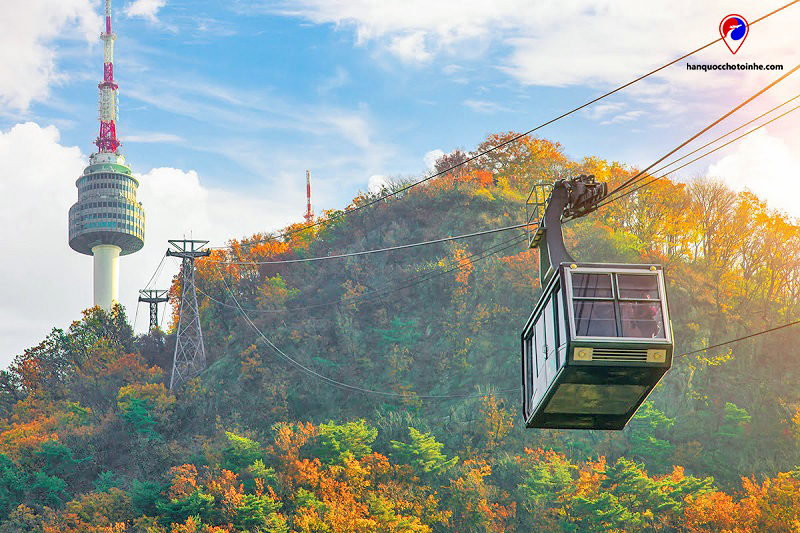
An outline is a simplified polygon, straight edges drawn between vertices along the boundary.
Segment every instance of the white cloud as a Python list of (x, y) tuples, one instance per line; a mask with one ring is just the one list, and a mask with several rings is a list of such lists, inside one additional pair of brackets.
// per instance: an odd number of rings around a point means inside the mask
[(45, 99), (49, 94), (51, 85), (67, 80), (67, 75), (59, 71), (57, 40), (66, 38), (77, 39), (84, 38), (91, 43), (99, 42), (97, 36), (102, 28), (101, 21), (91, 0), (4, 0), (0, 26), (0, 105), (26, 112), (31, 102)]
[(616, 102), (612, 102), (610, 103), (599, 103), (584, 109), (581, 112), (583, 115), (592, 120), (596, 120), (605, 119), (610, 114), (618, 112), (626, 107), (626, 103)]
[(383, 175), (373, 175), (369, 178), (367, 190), (371, 193), (376, 193), (380, 192), (383, 187), (389, 184), (389, 181), (387, 177)]
[(335, 70), (335, 74), (318, 85), (317, 90), (319, 94), (324, 95), (343, 87), (350, 83), (351, 81), (349, 73), (343, 68), (341, 66), (337, 66)]
[(159, 10), (166, 5), (166, 0), (135, 0), (123, 9), (127, 17), (139, 17), (147, 19), (154, 23), (158, 21), (157, 15)]
[(423, 159), (426, 166), (428, 170), (432, 170), (434, 167), (437, 160), (446, 154), (440, 149), (436, 149), (429, 151), (425, 154)]
[[(379, 2), (372, 0), (285, 0), (276, 3), (263, 0), (251, 0), (245, 3), (250, 10), (303, 18), (317, 24), (335, 24), (337, 28), (354, 31), (356, 45), (383, 48), (403, 61), (426, 62), (441, 58), (443, 69), (456, 58), (461, 63), (477, 57), (492, 63), (521, 84), (543, 86), (590, 86), (606, 89), (625, 83), (719, 37), (718, 28), (721, 18), (732, 12), (745, 14), (751, 21), (785, 4), (785, 0), (768, 0), (757, 5), (745, 0), (711, 0), (701, 3), (685, 0), (656, 4), (633, 0), (563, 1), (496, 0), (489, 9), (482, 0)], [(719, 104), (720, 97), (735, 103), (776, 77), (773, 72), (721, 73), (687, 72), (685, 60), (626, 90), (625, 96), (634, 95), (658, 110), (675, 113), (692, 113), (690, 106), (702, 105), (704, 98)], [(795, 31), (797, 6), (793, 6), (753, 26), (743, 47), (734, 58), (721, 41), (688, 60), (700, 63), (744, 62), (781, 63), (788, 69), (800, 60)]]
[(121, 139), (123, 143), (181, 143), (185, 140), (180, 136), (175, 134), (163, 132), (142, 132), (128, 135), (122, 135)]
[(771, 207), (781, 209), (795, 217), (800, 217), (800, 206), (797, 201), (800, 196), (800, 160), (784, 141), (768, 134), (766, 128), (762, 128), (742, 140), (736, 147), (734, 151), (709, 167), (707, 175), (722, 179), (736, 190), (749, 189), (761, 198), (766, 200)]
[(425, 42), (425, 34), (421, 32), (414, 32), (409, 34), (393, 36), (388, 46), (389, 51), (405, 62), (417, 62), (421, 63), (429, 61), (432, 57), (432, 53), (427, 50)]
[(462, 73), (466, 69), (462, 66), (454, 64), (450, 64), (442, 67), (442, 72), (447, 75), (454, 75)]
[[(6, 366), (15, 355), (40, 342), (52, 327), (66, 327), (80, 316), (80, 311), (92, 305), (92, 259), (70, 250), (67, 237), (67, 211), (77, 199), (75, 182), (89, 159), (76, 147), (64, 147), (59, 142), (59, 132), (54, 126), (42, 127), (34, 123), (24, 123), (0, 134), (0, 196), (4, 204), (0, 214), (0, 227), (13, 229), (3, 233), (3, 250), (6, 260), (0, 263), (0, 367)], [(120, 259), (120, 297), (133, 321), (138, 293), (149, 280), (165, 251), (168, 239), (192, 237), (211, 241), (211, 245), (223, 245), (228, 238), (277, 229), (292, 219), (299, 219), (300, 208), (289, 211), (292, 205), (303, 206), (301, 185), (288, 199), (274, 200), (275, 195), (256, 189), (246, 193), (208, 188), (196, 172), (170, 168), (157, 168), (138, 176), (140, 183), (138, 195), (147, 215), (146, 240), (143, 250)], [(165, 289), (176, 269), (170, 261), (158, 286)], [(137, 329), (142, 332), (147, 326), (147, 308), (141, 308)]]
[(168, 112), (190, 117), (202, 122), (225, 128), (240, 127), (253, 128), (255, 123), (259, 129), (282, 129), (322, 136), (331, 136), (363, 148), (376, 149), (371, 140), (373, 130), (368, 109), (364, 106), (352, 110), (315, 105), (297, 104), (285, 101), (278, 97), (259, 91), (246, 91), (195, 80), (191, 83), (177, 82), (173, 79), (151, 79), (149, 84), (136, 86), (126, 89), (127, 96)]
[[(4, 205), (0, 212), (0, 226), (4, 228), (3, 241), (5, 260), (0, 262), (0, 331), (0, 367), (6, 366), (14, 355), (26, 348), (38, 344), (52, 327), (67, 327), (73, 319), (80, 318), (80, 310), (91, 305), (91, 263), (84, 257), (72, 251), (67, 244), (67, 212), (77, 195), (74, 183), (85, 165), (85, 159), (78, 147), (65, 147), (59, 144), (59, 132), (53, 125), (43, 128), (33, 123), (18, 124), (7, 132), (0, 132), (0, 196)], [(80, 287), (89, 287), (89, 298), (85, 297), (86, 290)]]
[(602, 121), (600, 124), (603, 125), (607, 125), (633, 121), (646, 114), (644, 110), (634, 110), (616, 115), (607, 120)]
[(509, 109), (495, 102), (476, 100), (471, 99), (464, 101), (464, 105), (474, 111), (479, 113), (492, 114), (499, 112), (507, 112)]

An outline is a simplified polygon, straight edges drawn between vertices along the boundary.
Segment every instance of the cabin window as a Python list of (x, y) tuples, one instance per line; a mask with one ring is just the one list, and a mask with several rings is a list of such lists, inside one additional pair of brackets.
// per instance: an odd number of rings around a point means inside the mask
[(617, 325), (612, 280), (611, 274), (580, 273), (572, 273), (573, 308), (575, 320), (576, 335), (581, 336), (606, 337), (619, 337)]
[(556, 294), (556, 311), (558, 319), (557, 341), (558, 347), (557, 353), (558, 357), (558, 366), (561, 367), (565, 364), (567, 351), (566, 346), (568, 337), (567, 328), (567, 320), (565, 315), (564, 298), (564, 294), (563, 289), (560, 288)]
[(595, 273), (571, 273), (573, 309), (576, 336), (601, 337), (650, 338), (666, 338), (665, 328), (657, 274)]
[(547, 377), (548, 381), (552, 379), (557, 369), (557, 362), (558, 348), (556, 340), (556, 323), (554, 315), (555, 307), (555, 299), (550, 297), (545, 306), (543, 315), (546, 321), (546, 351), (545, 355), (547, 371)]
[(526, 387), (525, 385), (526, 401), (530, 405), (532, 401), (532, 397), (535, 390), (534, 367), (536, 363), (533, 356), (533, 337), (529, 337), (524, 340), (524, 353), (525, 379)]
[(659, 297), (658, 284), (658, 279), (655, 275), (627, 274), (617, 274), (622, 336), (637, 338), (665, 338), (665, 332), (661, 301)]
[[(545, 370), (547, 352), (548, 350), (546, 332), (547, 327), (545, 322), (546, 320), (546, 313), (542, 312), (539, 316), (535, 324), (534, 347), (535, 345), (535, 357), (537, 366), (536, 373), (537, 377), (540, 375), (546, 375), (546, 368)], [(544, 306), (546, 310), (547, 305)]]

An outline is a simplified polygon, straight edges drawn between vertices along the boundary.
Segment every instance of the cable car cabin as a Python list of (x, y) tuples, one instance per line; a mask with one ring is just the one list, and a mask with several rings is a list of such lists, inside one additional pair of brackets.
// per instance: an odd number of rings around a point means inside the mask
[(661, 266), (618, 264), (560, 263), (548, 282), (540, 299), (522, 332), (522, 368), (523, 414), (528, 428), (596, 429), (622, 429), (671, 365), (673, 350), (673, 341), (668, 312), (663, 274)]

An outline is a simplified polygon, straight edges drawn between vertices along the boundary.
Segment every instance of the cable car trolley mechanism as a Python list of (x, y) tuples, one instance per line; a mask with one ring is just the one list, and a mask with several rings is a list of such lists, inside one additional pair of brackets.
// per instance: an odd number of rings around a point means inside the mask
[(539, 225), (531, 234), (530, 247), (539, 246), (540, 276), (543, 292), (521, 334), (523, 413), (527, 428), (591, 429), (622, 429), (672, 364), (673, 342), (661, 265), (576, 263), (565, 249), (561, 227), (562, 221), (580, 217), (595, 209), (597, 203), (607, 195), (606, 184), (596, 182), (593, 176), (582, 175), (575, 178), (557, 180), (554, 184), (536, 185), (528, 200), (528, 223)]

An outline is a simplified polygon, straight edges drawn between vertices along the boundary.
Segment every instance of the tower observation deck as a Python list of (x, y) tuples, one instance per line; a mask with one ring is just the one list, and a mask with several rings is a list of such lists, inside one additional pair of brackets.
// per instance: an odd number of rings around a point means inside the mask
[(92, 154), (88, 165), (76, 182), (78, 190), (78, 201), (69, 210), (68, 226), (70, 247), (80, 253), (94, 256), (94, 304), (108, 310), (119, 299), (118, 278), (118, 258), (141, 250), (144, 244), (145, 214), (136, 196), (139, 184), (119, 151), (120, 142), (116, 139), (117, 99), (118, 87), (113, 78), (113, 46), (116, 35), (111, 31), (111, 0), (105, 0), (105, 33), (100, 35), (104, 45), (104, 79), (99, 85), (99, 107), (100, 133), (96, 141), (98, 152)]

